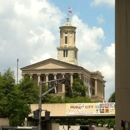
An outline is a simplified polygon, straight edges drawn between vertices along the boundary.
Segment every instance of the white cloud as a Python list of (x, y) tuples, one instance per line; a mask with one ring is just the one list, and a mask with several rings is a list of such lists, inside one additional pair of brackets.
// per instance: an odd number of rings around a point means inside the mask
[(104, 53), (107, 53), (110, 57), (115, 58), (115, 44), (113, 42), (110, 46), (106, 47), (104, 51), (106, 52)]
[(114, 7), (115, 3), (115, 0), (95, 0), (90, 4), (94, 6), (104, 5), (104, 4), (111, 7)]
[(83, 50), (79, 52), (82, 53), (80, 54), (87, 52), (85, 51), (90, 51), (92, 52), (100, 49), (101, 47), (101, 45), (99, 41), (104, 39), (105, 38), (104, 33), (102, 29), (103, 28), (98, 27), (100, 28), (96, 27), (90, 27), (86, 24), (83, 23), (81, 19), (79, 19), (77, 15), (74, 15), (72, 18), (72, 24), (77, 27), (77, 30), (76, 35), (77, 35), (76, 39), (77, 47), (81, 49), (79, 50)]
[[(59, 9), (52, 4), (47, 2), (46, 0), (39, 1), (37, 0), (30, 0), (26, 1), (22, 0), (17, 1), (13, 0), (9, 2), (8, 0), (1, 0), (0, 2), (2, 6), (1, 5), (0, 12), (0, 35), (0, 61), (2, 61), (0, 64), (0, 72), (4, 72), (4, 70), (6, 70), (10, 67), (11, 69), (15, 71), (15, 76), (16, 78), (17, 66), (17, 58), (19, 58), (19, 69), (22, 67), (26, 66), (30, 64), (44, 60), (51, 57), (56, 58), (57, 56), (56, 51), (56, 47), (59, 42), (59, 31), (59, 27), (60, 23), (64, 16)], [(21, 79), (21, 71), (19, 70), (19, 79)]]
[[(64, 16), (59, 9), (50, 3), (49, 3), (45, 0), (41, 1), (35, 0), (22, 1), (24, 0), (14, 1), (10, 4), (6, 4), (4, 3), (9, 3), (2, 0), (1, 0), (3, 4), (2, 3), (2, 7), (0, 10), (0, 35), (1, 33), (0, 39), (1, 43), (0, 50), (0, 59), (6, 64), (5, 66), (1, 66), (2, 71), (3, 70), (8, 67), (11, 67), (11, 65), (7, 64), (8, 60), (14, 58), (14, 63), (17, 58), (21, 59), (20, 60), (20, 67), (22, 67), (29, 64), (30, 60), (35, 61), (33, 58), (36, 59), (43, 60), (38, 58), (45, 54), (45, 53), (55, 58), (56, 56), (56, 41), (59, 40), (59, 34), (56, 32), (59, 32), (59, 27), (61, 20)], [(7, 56), (3, 60), (3, 55)], [(14, 68), (17, 66), (13, 66)]]
[(51, 57), (48, 53), (44, 53), (46, 54), (35, 56), (34, 55), (32, 60), (30, 60), (30, 62), (31, 64), (36, 63), (40, 61), (45, 60), (49, 58), (51, 58)]

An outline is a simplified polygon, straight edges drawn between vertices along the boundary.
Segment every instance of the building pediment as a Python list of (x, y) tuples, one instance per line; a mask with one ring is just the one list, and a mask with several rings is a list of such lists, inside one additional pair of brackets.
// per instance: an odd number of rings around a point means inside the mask
[(75, 65), (71, 64), (61, 61), (50, 58), (50, 59), (45, 60), (31, 65), (21, 68), (21, 70), (36, 70), (51, 69), (77, 69), (82, 68), (82, 67)]

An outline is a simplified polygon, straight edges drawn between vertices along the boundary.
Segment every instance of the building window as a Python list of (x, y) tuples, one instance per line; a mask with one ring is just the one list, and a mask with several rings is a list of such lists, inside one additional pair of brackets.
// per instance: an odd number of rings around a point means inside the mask
[(67, 36), (65, 36), (65, 44), (67, 44)]
[(63, 57), (68, 57), (68, 50), (63, 50)]

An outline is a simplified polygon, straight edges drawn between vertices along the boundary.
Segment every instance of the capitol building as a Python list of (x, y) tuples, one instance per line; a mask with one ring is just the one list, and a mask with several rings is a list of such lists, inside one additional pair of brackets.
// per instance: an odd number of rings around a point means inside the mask
[(57, 48), (57, 60), (52, 58), (47, 59), (21, 68), (23, 78), (26, 74), (29, 74), (31, 78), (35, 81), (38, 86), (40, 81), (44, 81), (47, 82), (54, 79), (64, 78), (66, 75), (69, 79), (69, 85), (61, 84), (58, 85), (58, 92), (56, 88), (54, 89), (54, 93), (61, 96), (65, 96), (66, 89), (72, 90), (72, 88), (73, 80), (78, 77), (79, 77), (83, 80), (84, 84), (88, 89), (87, 97), (88, 95), (91, 99), (95, 99), (99, 101), (104, 101), (105, 99), (105, 82), (104, 77), (100, 71), (98, 71), (92, 72), (81, 66), (78, 66), (78, 49), (76, 46), (76, 40), (75, 42), (76, 36), (76, 27), (72, 25), (71, 24), (69, 18), (68, 16), (64, 25), (59, 27), (60, 31), (60, 43), (58, 47)]

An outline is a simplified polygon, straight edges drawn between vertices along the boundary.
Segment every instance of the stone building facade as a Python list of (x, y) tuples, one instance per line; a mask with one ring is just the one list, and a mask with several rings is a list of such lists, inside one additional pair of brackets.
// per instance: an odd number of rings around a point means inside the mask
[(30, 77), (34, 79), (38, 86), (40, 81), (44, 81), (47, 82), (51, 80), (56, 79), (62, 78), (67, 76), (69, 80), (69, 85), (67, 86), (63, 84), (58, 85), (57, 89), (54, 90), (54, 93), (58, 93), (56, 94), (59, 95), (64, 96), (67, 87), (71, 88), (72, 86), (73, 80), (78, 77), (79, 77), (83, 80), (86, 87), (88, 87), (88, 92), (87, 94), (90, 98), (100, 100), (98, 101), (103, 101), (105, 96), (105, 91), (104, 93), (105, 88), (105, 84), (104, 77), (101, 72), (97, 71), (93, 72), (91, 72), (84, 68), (80, 66), (78, 66), (78, 49), (75, 44), (76, 34), (76, 27), (72, 26), (69, 20), (69, 18), (68, 17), (66, 23), (62, 26), (60, 28), (60, 44), (57, 48), (58, 58), (58, 60), (51, 58), (34, 64), (21, 68), (23, 78), (26, 74), (30, 74)]

